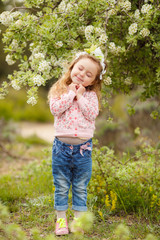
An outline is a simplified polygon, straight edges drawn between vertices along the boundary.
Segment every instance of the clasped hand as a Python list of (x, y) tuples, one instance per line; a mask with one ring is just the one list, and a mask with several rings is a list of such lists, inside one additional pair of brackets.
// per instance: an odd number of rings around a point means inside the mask
[(72, 83), (69, 85), (69, 90), (71, 90), (75, 92), (76, 94), (77, 99), (78, 99), (82, 96), (86, 89), (85, 88), (82, 84), (78, 84)]

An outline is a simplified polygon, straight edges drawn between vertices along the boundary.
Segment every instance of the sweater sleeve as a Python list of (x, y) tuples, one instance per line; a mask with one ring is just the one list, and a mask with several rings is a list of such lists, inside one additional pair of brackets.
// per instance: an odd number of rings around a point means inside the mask
[(89, 92), (89, 94), (86, 94), (86, 96), (83, 95), (77, 102), (78, 103), (81, 110), (86, 119), (88, 119), (90, 121), (94, 121), (97, 116), (98, 116), (99, 112), (99, 107), (98, 100), (97, 96), (95, 92)]
[(55, 116), (59, 116), (60, 115), (64, 112), (70, 107), (71, 107), (73, 100), (76, 94), (71, 90), (67, 93), (62, 95), (61, 97), (57, 98), (51, 98), (50, 101), (50, 109), (51, 113)]

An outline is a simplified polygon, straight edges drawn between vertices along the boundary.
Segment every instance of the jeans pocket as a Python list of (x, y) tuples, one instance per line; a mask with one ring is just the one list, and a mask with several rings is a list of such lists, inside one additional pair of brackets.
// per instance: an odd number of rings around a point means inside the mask
[(82, 156), (91, 157), (92, 153), (92, 143), (87, 142), (86, 144), (82, 145), (81, 145), (80, 149), (80, 153)]
[(58, 155), (58, 154), (60, 151), (61, 150), (60, 147), (58, 147), (56, 143), (54, 143), (52, 149), (52, 155)]

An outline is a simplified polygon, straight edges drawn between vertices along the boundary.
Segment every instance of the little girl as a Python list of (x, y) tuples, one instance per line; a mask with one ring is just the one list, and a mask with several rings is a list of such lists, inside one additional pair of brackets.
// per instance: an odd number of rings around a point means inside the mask
[(65, 75), (54, 84), (51, 88), (48, 96), (50, 104), (50, 108), (51, 112), (54, 116), (55, 137), (52, 152), (52, 165), (54, 182), (55, 188), (54, 205), (57, 215), (56, 229), (55, 230), (56, 235), (63, 235), (69, 233), (67, 220), (66, 217), (66, 211), (68, 207), (68, 194), (71, 184), (72, 186), (72, 208), (74, 212), (75, 219), (79, 218), (81, 213), (87, 211), (87, 186), (91, 178), (92, 166), (91, 151), (92, 153), (92, 139), (95, 127), (95, 119), (99, 112), (99, 97), (101, 86), (101, 82), (102, 76), (105, 72), (104, 56), (99, 47), (89, 54), (86, 52), (79, 53), (69, 67), (69, 68)]

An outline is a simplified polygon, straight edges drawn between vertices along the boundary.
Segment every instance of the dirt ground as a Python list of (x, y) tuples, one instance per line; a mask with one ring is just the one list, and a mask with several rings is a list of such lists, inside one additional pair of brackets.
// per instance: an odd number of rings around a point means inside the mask
[[(13, 147), (9, 146), (5, 146), (6, 148), (4, 152), (3, 150), (0, 154), (0, 175), (3, 175), (12, 173), (16, 171), (20, 171), (23, 167), (24, 166), (35, 159), (35, 157), (31, 158), (32, 152), (38, 151), (37, 152), (41, 151), (42, 147), (40, 146), (30, 146), (27, 150), (26, 147), (22, 144), (18, 144), (18, 147), (17, 145)], [(22, 123), (17, 123), (16, 126), (19, 130), (17, 132), (25, 138), (33, 135), (37, 135), (40, 138), (48, 142), (48, 143), (52, 143), (54, 138), (54, 128), (52, 123), (40, 123), (20, 122)]]
[(21, 122), (19, 125), (19, 133), (24, 137), (28, 137), (32, 135), (36, 135), (41, 138), (50, 143), (52, 143), (54, 138), (54, 128), (52, 123), (33, 123), (25, 122)]

